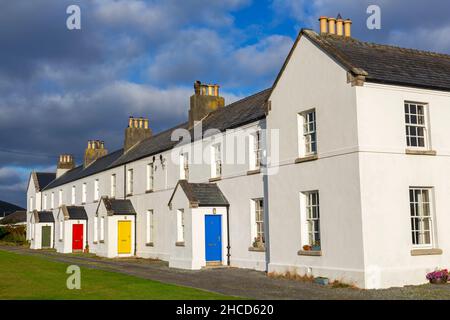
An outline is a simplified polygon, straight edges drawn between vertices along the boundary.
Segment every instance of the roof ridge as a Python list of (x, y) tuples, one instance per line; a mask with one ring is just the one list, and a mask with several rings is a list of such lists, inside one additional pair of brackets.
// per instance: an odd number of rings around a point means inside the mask
[(380, 47), (389, 48), (410, 53), (415, 53), (427, 55), (432, 56), (436, 56), (448, 59), (450, 59), (450, 54), (441, 53), (433, 51), (420, 49), (411, 48), (403, 47), (396, 45), (379, 43), (368, 41), (361, 40), (353, 37), (345, 37), (329, 34), (324, 34), (326, 35), (316, 33), (314, 30), (308, 29), (304, 29), (313, 33), (318, 37), (327, 41), (329, 37), (334, 40), (340, 40), (344, 42), (352, 42), (363, 45), (371, 47)]
[(450, 54), (441, 53), (433, 51), (411, 48), (404, 47), (388, 44), (384, 44), (366, 41), (361, 40), (354, 38), (349, 38), (351, 39), (346, 39), (348, 40), (363, 44), (372, 47), (381, 47), (390, 48), (411, 53), (417, 53), (432, 56), (436, 56), (448, 59), (450, 59)]

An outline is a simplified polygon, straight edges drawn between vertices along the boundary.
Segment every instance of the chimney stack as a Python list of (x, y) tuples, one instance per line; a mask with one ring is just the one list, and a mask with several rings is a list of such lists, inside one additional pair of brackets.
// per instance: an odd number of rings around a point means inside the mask
[(203, 84), (199, 81), (194, 82), (194, 95), (190, 99), (189, 122), (189, 128), (192, 128), (195, 124), (195, 122), (200, 121), (211, 112), (216, 110), (219, 108), (224, 107), (225, 101), (223, 97), (219, 96), (219, 85), (215, 84)]
[(152, 131), (149, 127), (149, 123), (148, 119), (144, 118), (135, 118), (130, 115), (129, 121), (128, 128), (125, 129), (125, 133), (124, 152), (127, 152), (135, 145), (143, 140), (152, 137)]
[(344, 22), (344, 31), (345, 37), (351, 37), (351, 29), (352, 21), (350, 19), (346, 19)]
[(75, 168), (74, 156), (67, 154), (63, 154), (59, 156), (58, 164), (57, 165), (56, 178), (58, 178), (66, 173), (66, 172), (71, 170)]
[(344, 20), (343, 21), (342, 17), (339, 13), (338, 16), (336, 20), (336, 34), (339, 36), (343, 36), (344, 34), (344, 26), (343, 28)]
[(336, 35), (340, 37), (344, 37), (349, 38), (351, 37), (351, 29), (352, 21), (349, 19), (344, 20), (340, 14), (338, 14), (337, 18), (333, 18), (322, 16), (319, 18), (320, 24), (320, 34), (325, 35), (329, 34), (332, 35)]
[(329, 34), (334, 34), (332, 35), (336, 34), (336, 19), (334, 18), (328, 18), (328, 30)]
[(108, 151), (105, 147), (104, 142), (99, 140), (89, 140), (88, 143), (87, 149), (85, 150), (84, 161), (84, 165), (85, 169), (87, 167), (95, 161), (100, 158), (107, 155)]
[(322, 16), (319, 18), (320, 24), (320, 33), (322, 34), (326, 34), (328, 30), (327, 25), (328, 18), (324, 16)]

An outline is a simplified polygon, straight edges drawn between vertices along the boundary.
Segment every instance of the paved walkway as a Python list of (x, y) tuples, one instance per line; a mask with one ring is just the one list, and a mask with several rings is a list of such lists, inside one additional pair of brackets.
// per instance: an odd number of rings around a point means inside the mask
[(251, 270), (232, 268), (215, 268), (196, 271), (170, 269), (166, 262), (144, 259), (133, 258), (129, 259), (109, 259), (97, 257), (93, 255), (71, 254), (59, 254), (53, 251), (45, 250), (32, 250), (21, 247), (0, 246), (0, 250), (4, 250), (26, 255), (40, 256), (49, 260), (79, 265), (85, 267), (117, 272), (171, 284), (186, 286), (219, 293), (230, 296), (236, 296), (254, 299), (299, 299), (303, 300), (320, 299), (450, 299), (450, 285), (434, 286), (430, 285), (382, 290), (361, 290), (350, 288), (334, 288), (321, 286), (313, 283), (281, 279), (268, 278), (265, 273)]

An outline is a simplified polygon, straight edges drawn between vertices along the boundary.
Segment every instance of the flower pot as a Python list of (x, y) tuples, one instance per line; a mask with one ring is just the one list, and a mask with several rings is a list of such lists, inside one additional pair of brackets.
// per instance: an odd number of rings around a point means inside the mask
[(448, 282), (448, 278), (446, 277), (444, 278), (438, 278), (432, 279), (431, 278), (430, 283), (435, 284), (446, 284)]

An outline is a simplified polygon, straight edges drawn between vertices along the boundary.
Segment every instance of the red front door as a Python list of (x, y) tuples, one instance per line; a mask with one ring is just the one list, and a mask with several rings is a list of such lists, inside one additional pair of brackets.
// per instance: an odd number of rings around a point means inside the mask
[(73, 251), (78, 250), (83, 250), (83, 224), (74, 224), (73, 226), (72, 241), (72, 247)]

